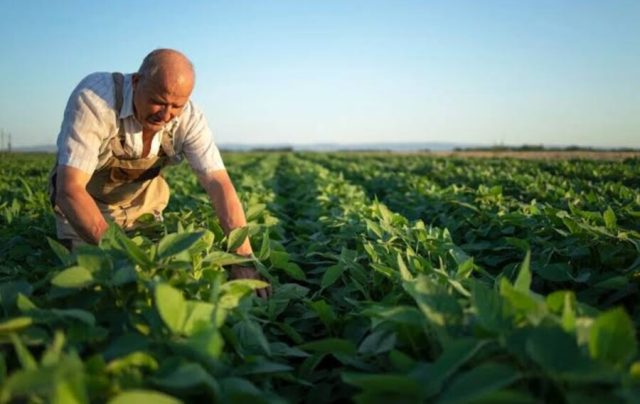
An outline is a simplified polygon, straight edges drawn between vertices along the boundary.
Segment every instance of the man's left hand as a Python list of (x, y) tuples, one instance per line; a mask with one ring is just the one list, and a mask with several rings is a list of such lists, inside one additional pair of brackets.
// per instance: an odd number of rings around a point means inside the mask
[[(266, 282), (259, 274), (255, 268), (237, 265), (232, 265), (230, 271), (230, 279), (254, 279), (264, 281)], [(265, 299), (271, 296), (272, 292), (271, 284), (268, 287), (256, 290), (256, 294), (260, 297)]]

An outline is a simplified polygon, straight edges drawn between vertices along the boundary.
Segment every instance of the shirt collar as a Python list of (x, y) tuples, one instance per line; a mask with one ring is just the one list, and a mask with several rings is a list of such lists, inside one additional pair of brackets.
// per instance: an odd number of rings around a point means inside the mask
[(123, 104), (119, 113), (119, 118), (122, 119), (132, 116), (134, 116), (133, 97), (132, 74), (126, 74), (124, 78), (123, 99)]

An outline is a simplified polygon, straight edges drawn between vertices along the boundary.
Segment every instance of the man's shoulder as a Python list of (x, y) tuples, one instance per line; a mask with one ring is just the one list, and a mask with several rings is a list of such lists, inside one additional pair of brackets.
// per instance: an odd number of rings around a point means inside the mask
[(80, 81), (71, 94), (69, 107), (77, 109), (84, 105), (92, 109), (93, 113), (111, 112), (115, 107), (115, 99), (114, 82), (112, 77), (112, 73), (106, 72), (95, 72), (86, 76)]
[(89, 90), (102, 95), (102, 93), (113, 92), (114, 82), (113, 84), (112, 73), (106, 72), (96, 72), (88, 75), (83, 78), (80, 82), (76, 88), (76, 91)]
[(203, 122), (206, 126), (206, 120), (202, 111), (193, 100), (189, 100), (185, 106), (183, 112), (178, 119), (178, 131), (183, 136), (189, 137), (195, 135), (199, 136), (201, 133)]

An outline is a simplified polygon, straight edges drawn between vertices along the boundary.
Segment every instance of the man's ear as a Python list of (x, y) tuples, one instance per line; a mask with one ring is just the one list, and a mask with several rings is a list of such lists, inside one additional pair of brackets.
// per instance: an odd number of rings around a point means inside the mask
[(141, 78), (141, 75), (138, 73), (133, 73), (132, 78), (132, 85), (134, 89), (136, 88)]

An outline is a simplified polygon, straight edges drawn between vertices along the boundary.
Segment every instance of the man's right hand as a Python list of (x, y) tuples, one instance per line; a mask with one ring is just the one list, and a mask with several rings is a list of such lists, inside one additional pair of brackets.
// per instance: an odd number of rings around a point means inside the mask
[[(258, 273), (256, 269), (251, 267), (239, 265), (232, 265), (230, 269), (230, 279), (254, 279), (258, 280), (265, 281)], [(271, 284), (268, 287), (256, 290), (256, 294), (260, 297), (266, 299), (270, 297), (272, 293)]]
[(81, 238), (87, 242), (93, 244), (98, 244), (103, 234), (107, 231), (108, 225), (95, 202), (86, 189), (87, 184), (91, 178), (90, 174), (76, 168), (67, 166), (58, 166), (56, 176), (56, 196), (55, 203)]

